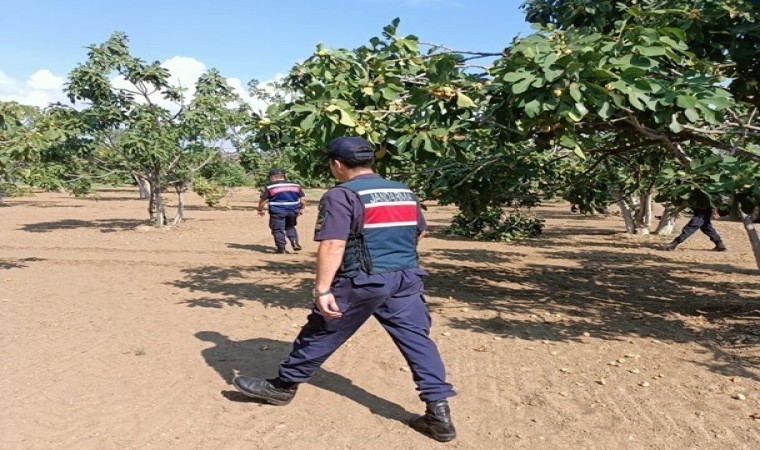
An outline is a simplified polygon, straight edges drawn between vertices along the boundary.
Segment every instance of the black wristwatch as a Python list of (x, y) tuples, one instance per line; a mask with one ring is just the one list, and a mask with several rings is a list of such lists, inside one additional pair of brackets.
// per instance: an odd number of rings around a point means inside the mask
[(319, 291), (315, 288), (312, 292), (313, 298), (316, 299), (325, 296), (329, 295), (332, 293), (330, 289), (326, 290), (328, 291), (321, 292)]

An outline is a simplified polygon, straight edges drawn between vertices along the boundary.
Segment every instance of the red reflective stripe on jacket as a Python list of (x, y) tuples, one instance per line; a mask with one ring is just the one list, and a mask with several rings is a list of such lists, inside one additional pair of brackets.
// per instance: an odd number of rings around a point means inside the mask
[(417, 220), (418, 208), (416, 204), (406, 205), (395, 205), (391, 203), (385, 205), (369, 207), (365, 209), (364, 225), (384, 224), (414, 222), (416, 224)]

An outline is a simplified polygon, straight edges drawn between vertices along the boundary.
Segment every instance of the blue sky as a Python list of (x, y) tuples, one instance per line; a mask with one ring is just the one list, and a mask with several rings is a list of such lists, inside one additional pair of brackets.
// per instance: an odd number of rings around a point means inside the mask
[(130, 37), (132, 54), (146, 60), (166, 62), (170, 70), (192, 76), (203, 69), (213, 67), (242, 86), (253, 77), (265, 81), (288, 72), (293, 64), (308, 57), (320, 41), (331, 48), (354, 48), (364, 44), (397, 16), (401, 19), (400, 34), (416, 34), (422, 41), (440, 44), (462, 51), (500, 51), (517, 35), (528, 35), (531, 31), (520, 8), (523, 0), (283, 0), (279, 1), (235, 0), (211, 2), (194, 0), (134, 0), (130, 2), (116, 2), (105, 0), (3, 0), (0, 8), (0, 100), (15, 100), (33, 104), (54, 100), (69, 71), (86, 58), (86, 45), (104, 42), (113, 31), (123, 31)]

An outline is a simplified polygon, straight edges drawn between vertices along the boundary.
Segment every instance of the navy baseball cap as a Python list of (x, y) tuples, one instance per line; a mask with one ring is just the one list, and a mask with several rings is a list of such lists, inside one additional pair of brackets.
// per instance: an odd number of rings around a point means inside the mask
[(333, 140), (327, 145), (327, 158), (336, 158), (342, 160), (348, 160), (367, 161), (374, 158), (374, 145), (369, 142), (365, 139), (360, 137), (340, 137)]
[(284, 175), (284, 171), (282, 169), (278, 168), (273, 168), (269, 170), (268, 174), (269, 176)]

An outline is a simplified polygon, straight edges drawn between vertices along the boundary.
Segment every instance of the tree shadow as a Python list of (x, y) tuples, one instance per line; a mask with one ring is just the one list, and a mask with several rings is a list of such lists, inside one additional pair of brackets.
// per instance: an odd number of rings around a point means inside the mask
[[(449, 224), (435, 224), (431, 222), (428, 222), (428, 227), (426, 231), (426, 237), (447, 241), (472, 243), (474, 239), (459, 235), (450, 233), (449, 228)], [(526, 238), (510, 241), (513, 243), (520, 243), (536, 239), (540, 239), (541, 237), (536, 238)]]
[(622, 234), (626, 234), (624, 230), (596, 229), (591, 229), (586, 226), (578, 225), (580, 226), (565, 226), (561, 227), (553, 226), (543, 233), (541, 237), (547, 237), (545, 236), (560, 238), (563, 236), (573, 235), (594, 236), (606, 236)]
[(220, 205), (212, 206), (204, 205), (200, 205), (187, 204), (183, 207), (187, 211), (250, 211), (255, 214), (255, 209), (256, 205), (246, 206)]
[(94, 191), (98, 193), (122, 193), (129, 192), (134, 194), (131, 198), (139, 199), (139, 193), (138, 189), (136, 185), (132, 185), (129, 187), (124, 187), (96, 188)]
[(4, 261), (0, 260), (0, 270), (8, 270), (18, 268), (24, 268), (28, 267), (27, 262), (32, 262), (45, 261), (45, 258), (29, 257), (27, 258), (20, 259), (14, 260), (8, 260)]
[[(311, 264), (295, 261), (284, 261), (276, 262), (270, 261), (259, 265), (230, 267), (204, 266), (184, 269), (185, 278), (167, 283), (177, 288), (210, 295), (183, 301), (189, 307), (221, 308), (225, 306), (243, 306), (246, 301), (256, 301), (269, 306), (276, 306), (290, 309), (301, 308), (310, 303), (310, 290), (313, 283), (311, 277), (305, 276), (313, 271)], [(295, 277), (296, 273), (302, 277)]]
[(148, 199), (141, 199), (136, 196), (110, 196), (106, 197), (83, 197), (79, 200), (83, 200), (95, 202), (108, 202), (117, 201), (121, 202), (128, 201), (148, 202)]
[[(713, 358), (703, 366), (717, 373), (760, 381), (760, 362), (757, 357), (730, 352), (731, 346), (760, 344), (760, 333), (747, 332), (741, 327), (756, 327), (760, 306), (760, 284), (755, 271), (725, 263), (673, 261), (671, 253), (647, 251), (625, 251), (642, 244), (616, 240), (615, 233), (590, 233), (588, 239), (573, 240), (573, 248), (534, 241), (524, 241), (512, 251), (444, 248), (425, 251), (423, 268), (429, 271), (425, 286), (434, 298), (429, 298), (429, 305), (448, 317), (450, 326), (490, 335), (542, 341), (582, 341), (588, 333), (596, 338), (611, 340), (626, 340), (633, 336), (665, 342), (694, 342)], [(283, 308), (303, 308), (308, 302), (313, 262), (272, 258), (254, 265), (223, 268), (208, 266), (185, 269), (185, 278), (170, 283), (176, 287), (201, 294), (201, 298), (185, 301), (189, 307), (220, 307), (253, 301)], [(446, 314), (450, 308), (460, 309), (463, 302), (479, 314)], [(261, 246), (228, 244), (232, 248), (259, 251)], [(712, 274), (727, 275), (719, 279)]]
[[(624, 230), (594, 229), (582, 225), (574, 226), (558, 227), (554, 226), (544, 229), (541, 235), (534, 237), (527, 237), (510, 241), (509, 244), (515, 244), (544, 247), (554, 246), (567, 240), (566, 236), (573, 235), (603, 236), (621, 234), (626, 234)], [(441, 240), (450, 241), (467, 242), (471, 243), (474, 239), (459, 235), (450, 233), (449, 223), (442, 223), (428, 222), (428, 227), (426, 236)], [(494, 242), (494, 244), (504, 244), (501, 242)]]
[(262, 253), (269, 253), (274, 254), (275, 250), (274, 246), (268, 246), (256, 244), (248, 244), (226, 243), (227, 247), (235, 249), (245, 250), (250, 251)]
[[(240, 341), (233, 340), (223, 334), (213, 331), (200, 331), (194, 335), (200, 340), (212, 343), (212, 346), (200, 352), (208, 365), (217, 371), (221, 378), (229, 385), (237, 374), (262, 378), (270, 378), (275, 377), (282, 358), (290, 352), (292, 343), (264, 338), (256, 338)], [(320, 368), (308, 384), (338, 394), (366, 407), (372, 413), (388, 419), (405, 422), (412, 414), (400, 405), (379, 397), (354, 384), (351, 380), (341, 375)], [(234, 390), (222, 390), (221, 395), (232, 401), (260, 403)]]
[[(436, 258), (448, 261), (475, 262), (486, 262), (492, 264), (507, 264), (512, 263), (516, 260), (525, 256), (523, 253), (515, 252), (487, 250), (480, 250), (475, 252), (467, 250), (457, 249), (439, 249), (432, 251), (420, 251), (420, 256), (426, 261), (430, 258), (436, 259)], [(462, 266), (462, 270), (467, 270), (466, 266)]]
[[(571, 213), (569, 206), (566, 211), (558, 210), (547, 210), (545, 209), (532, 211), (530, 214), (534, 215), (539, 218), (547, 220), (559, 220), (565, 222), (580, 222), (601, 220), (617, 217), (613, 214), (595, 213)], [(621, 223), (623, 223), (622, 217), (618, 217)]]
[[(659, 255), (605, 251), (583, 248), (581, 252), (550, 251), (545, 255), (546, 263), (514, 268), (505, 265), (475, 264), (466, 266), (443, 257), (451, 250), (433, 251), (426, 268), (431, 272), (426, 284), (428, 289), (445, 298), (455, 291), (457, 300), (491, 313), (487, 318), (458, 316), (450, 318), (452, 327), (503, 336), (526, 339), (563, 341), (582, 340), (585, 332), (602, 339), (621, 340), (633, 335), (671, 342), (695, 342), (713, 353), (714, 361), (706, 366), (723, 375), (740, 376), (760, 381), (758, 358), (727, 355), (722, 348), (732, 342), (730, 338), (716, 348), (713, 344), (716, 335), (731, 336), (736, 334), (736, 325), (723, 321), (723, 312), (734, 319), (760, 309), (760, 297), (748, 297), (747, 292), (760, 292), (760, 282), (718, 281), (706, 274), (700, 278), (682, 264)], [(458, 250), (460, 259), (475, 261), (482, 259), (479, 251)], [(695, 320), (707, 320), (716, 328), (698, 333), (693, 326)], [(695, 270), (730, 270), (735, 275), (737, 268), (724, 265), (700, 266)], [(445, 313), (448, 306), (446, 300), (430, 303)], [(552, 259), (558, 260), (558, 264), (551, 264)]]
[(452, 234), (449, 233), (449, 224), (436, 224), (430, 221), (427, 224), (426, 237), (442, 240), (449, 241), (472, 241), (464, 237)]
[(48, 208), (83, 208), (83, 205), (70, 204), (66, 202), (53, 201), (49, 200), (37, 201), (8, 201), (5, 198), (6, 202), (0, 203), (0, 207), (4, 206), (11, 207), (25, 207)]
[(118, 232), (133, 229), (140, 225), (145, 225), (147, 221), (131, 219), (105, 219), (89, 221), (68, 219), (49, 222), (43, 222), (32, 224), (26, 224), (21, 227), (22, 231), (34, 233), (43, 233), (63, 230), (85, 228), (99, 228), (102, 233)]

